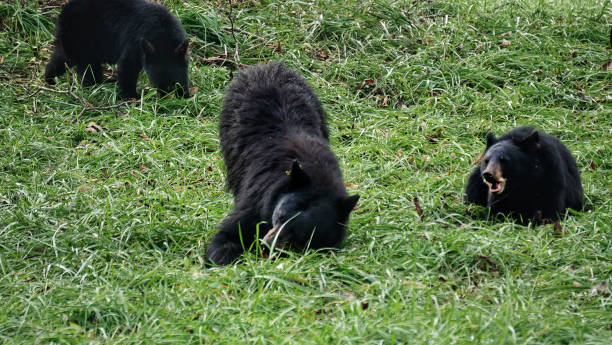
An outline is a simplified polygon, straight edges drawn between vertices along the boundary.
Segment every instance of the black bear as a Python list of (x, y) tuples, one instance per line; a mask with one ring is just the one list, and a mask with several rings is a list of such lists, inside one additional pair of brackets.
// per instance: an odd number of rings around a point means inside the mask
[(227, 183), (235, 199), (234, 209), (222, 223), (218, 232), (208, 246), (206, 256), (208, 261), (220, 265), (229, 264), (256, 241), (261, 240), (276, 247), (297, 249), (338, 247), (344, 239), (349, 215), (359, 199), (359, 195), (348, 196), (337, 160), (330, 148), (325, 114), (321, 104), (312, 90), (300, 76), (279, 62), (273, 62), (265, 65), (253, 66), (241, 71), (227, 88), (220, 120), (220, 143), (227, 169)]
[(144, 0), (72, 0), (63, 7), (56, 26), (55, 47), (50, 60), (46, 65), (45, 78), (47, 83), (54, 84), (54, 77), (64, 74), (67, 66), (75, 66), (83, 85), (87, 86), (103, 80), (101, 63), (118, 64), (117, 76), (119, 95), (123, 98), (139, 98), (136, 88), (138, 76), (143, 67), (152, 85), (163, 94), (176, 88), (179, 96), (189, 97), (187, 52), (188, 42), (180, 22), (162, 5)]
[(556, 220), (569, 208), (577, 210), (582, 209), (583, 193), (579, 172), (575, 161), (568, 149), (555, 138), (531, 127), (518, 127), (498, 138), (491, 133), (486, 134), (486, 148), (479, 167), (476, 167), (469, 178), (465, 191), (467, 201), (490, 208), (493, 214), (499, 213), (512, 216), (524, 224), (532, 221), (539, 223)]

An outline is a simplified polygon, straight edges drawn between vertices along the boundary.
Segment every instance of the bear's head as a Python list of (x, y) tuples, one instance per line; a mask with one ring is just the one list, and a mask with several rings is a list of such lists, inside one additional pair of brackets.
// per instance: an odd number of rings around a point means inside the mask
[(531, 182), (531, 177), (536, 173), (537, 161), (534, 156), (533, 152), (539, 150), (540, 146), (540, 136), (537, 130), (529, 127), (526, 127), (521, 130), (516, 132), (510, 137), (497, 138), (491, 133), (486, 134), (486, 149), (480, 164), (480, 170), (483, 181), (489, 188), (489, 193), (493, 195), (501, 195), (504, 193), (510, 193), (512, 189), (516, 189), (519, 184), (525, 184)]
[(288, 173), (289, 177), (289, 185), (286, 192), (280, 195), (274, 205), (272, 213), (272, 229), (268, 231), (263, 240), (271, 247), (284, 248), (305, 249), (330, 248), (339, 246), (345, 237), (346, 225), (350, 214), (359, 199), (359, 195), (345, 196), (335, 196), (319, 188), (312, 188), (312, 182), (308, 175), (303, 171), (298, 162), (294, 161), (291, 169)]
[(188, 48), (188, 40), (186, 39), (181, 43), (176, 46), (167, 46), (167, 44), (161, 43), (154, 44), (143, 37), (140, 41), (141, 49), (143, 53), (143, 67), (153, 87), (157, 88), (160, 94), (164, 95), (176, 89), (177, 96), (189, 98), (188, 67), (188, 58), (187, 54)]

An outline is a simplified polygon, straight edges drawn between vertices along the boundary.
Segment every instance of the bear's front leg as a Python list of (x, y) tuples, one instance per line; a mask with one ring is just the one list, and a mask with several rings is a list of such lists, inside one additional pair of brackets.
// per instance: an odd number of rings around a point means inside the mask
[[(206, 257), (207, 261), (212, 262), (218, 265), (226, 265), (231, 263), (252, 246), (253, 242), (258, 240), (256, 237), (257, 218), (254, 213), (248, 210), (245, 210), (239, 214), (232, 214), (225, 219), (222, 223), (219, 231), (213, 238), (207, 248)], [(259, 237), (263, 237), (262, 233)], [(264, 231), (264, 229), (259, 230)]]
[(135, 99), (141, 98), (136, 91), (137, 79), (139, 74), (142, 69), (142, 63), (140, 57), (135, 49), (130, 49), (121, 56), (118, 62), (118, 68), (117, 75), (119, 96), (124, 99), (136, 98)]
[(467, 202), (483, 206), (488, 206), (488, 186), (483, 182), (480, 170), (480, 167), (477, 166), (473, 171), (469, 177), (465, 190), (465, 198)]
[(243, 251), (242, 244), (225, 231), (220, 230), (214, 237), (207, 247), (206, 254), (206, 261), (221, 266), (228, 265), (240, 256)]

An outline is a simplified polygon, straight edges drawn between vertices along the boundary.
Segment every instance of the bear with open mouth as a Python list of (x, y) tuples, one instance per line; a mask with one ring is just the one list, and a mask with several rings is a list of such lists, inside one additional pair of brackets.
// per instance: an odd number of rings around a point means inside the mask
[(227, 183), (235, 199), (234, 209), (222, 223), (219, 230), (207, 247), (206, 260), (219, 265), (229, 264), (256, 242), (261, 240), (269, 246), (300, 250), (338, 247), (344, 239), (349, 215), (359, 199), (359, 195), (348, 196), (337, 159), (329, 146), (329, 137), (325, 112), (313, 91), (299, 75), (277, 61), (263, 65), (253, 66), (241, 71), (227, 88), (220, 120), (220, 143), (227, 170)]
[(465, 192), (467, 202), (489, 207), (494, 214), (510, 215), (525, 224), (531, 221), (538, 223), (558, 220), (565, 212), (568, 207), (577, 210), (583, 209), (583, 191), (577, 165), (569, 150), (557, 139), (531, 127), (518, 127), (497, 138), (491, 132), (486, 135), (486, 148), (479, 166), (475, 168), (468, 180)]

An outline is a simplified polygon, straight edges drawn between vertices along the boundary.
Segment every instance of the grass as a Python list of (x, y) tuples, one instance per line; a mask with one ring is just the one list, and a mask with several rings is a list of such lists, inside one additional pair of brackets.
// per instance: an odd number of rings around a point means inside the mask
[[(114, 83), (83, 89), (72, 84), (69, 74), (53, 89), (43, 83), (42, 72), (52, 47), (54, 23), (60, 1), (0, 1), (0, 302), (0, 344), (268, 343), (301, 344), (608, 344), (612, 334), (612, 229), (612, 74), (600, 67), (612, 58), (608, 40), (612, 14), (611, 1), (464, 0), (394, 1), (240, 1), (233, 10), (236, 41), (229, 29), (227, 2), (163, 1), (184, 23), (192, 44), (190, 78), (199, 91), (190, 99), (157, 99), (144, 74), (138, 84), (144, 100), (127, 106), (118, 101)], [(294, 253), (284, 258), (264, 259), (249, 253), (234, 265), (222, 268), (204, 267), (204, 247), (233, 203), (224, 186), (224, 167), (219, 150), (217, 123), (225, 87), (231, 79), (231, 69), (208, 64), (206, 58), (233, 53), (237, 43), (240, 62), (249, 65), (279, 58), (303, 75), (318, 93), (329, 114), (333, 149), (341, 162), (350, 193), (362, 194), (343, 249), (334, 253)], [(534, 125), (558, 137), (572, 150), (581, 171), (588, 211), (570, 213), (562, 222), (562, 234), (551, 225), (522, 227), (508, 220), (483, 221), (484, 209), (462, 204), (462, 188), (489, 130), (499, 135), (517, 125)], [(421, 218), (413, 204), (416, 197), (423, 210)]]

